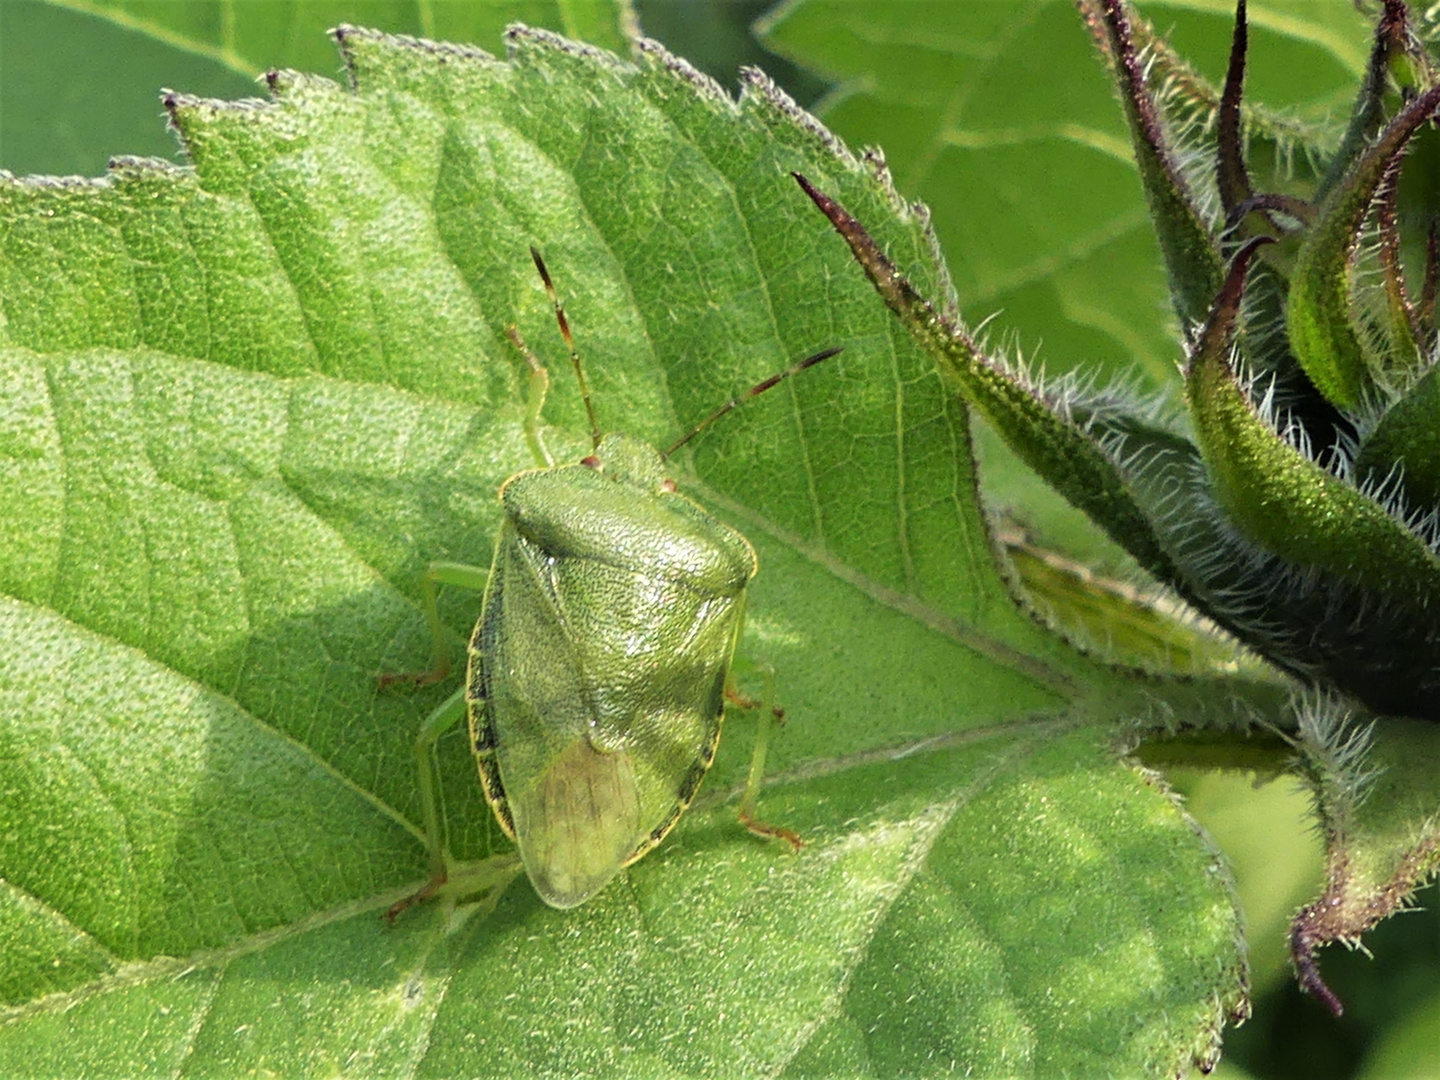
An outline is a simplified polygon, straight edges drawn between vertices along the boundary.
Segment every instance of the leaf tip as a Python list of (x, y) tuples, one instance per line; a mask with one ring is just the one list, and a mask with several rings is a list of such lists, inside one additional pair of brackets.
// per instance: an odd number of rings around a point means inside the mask
[(1276, 242), (1272, 236), (1259, 235), (1246, 242), (1236, 254), (1197, 338), (1191, 362), (1215, 359), (1222, 361), (1232, 336), (1242, 300), (1245, 282), (1250, 264), (1259, 248)]
[(881, 296), (896, 314), (904, 318), (928, 307), (903, 277), (860, 222), (842, 206), (819, 189), (800, 173), (792, 172), (792, 176), (850, 247), (853, 256), (866, 273)]
[(1297, 982), (1302, 990), (1314, 997), (1337, 1019), (1344, 1014), (1344, 1004), (1324, 980), (1320, 973), (1317, 952), (1322, 942), (1314, 932), (1311, 923), (1316, 914), (1314, 905), (1303, 910), (1297, 917), (1292, 927), (1291, 938), (1291, 958), (1296, 974)]
[(1217, 146), (1217, 184), (1227, 216), (1234, 216), (1237, 207), (1254, 195), (1245, 161), (1241, 112), (1248, 46), (1247, 0), (1238, 0), (1236, 9), (1228, 68), (1218, 113)]

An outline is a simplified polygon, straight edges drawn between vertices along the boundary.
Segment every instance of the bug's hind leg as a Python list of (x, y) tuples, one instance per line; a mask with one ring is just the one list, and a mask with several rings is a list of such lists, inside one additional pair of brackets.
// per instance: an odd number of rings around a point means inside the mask
[(758, 795), (763, 784), (764, 769), (771, 730), (776, 725), (784, 722), (784, 711), (774, 704), (775, 678), (773, 670), (767, 666), (763, 667), (763, 697), (759, 701), (743, 696), (731, 685), (727, 685), (725, 693), (727, 700), (739, 707), (757, 711), (757, 734), (746, 784), (738, 814), (739, 821), (751, 832), (762, 837), (784, 840), (797, 852), (805, 843), (795, 831), (760, 820), (757, 816)]
[(411, 906), (441, 894), (458, 897), (489, 891), (491, 901), (495, 900), (522, 868), (518, 855), (512, 854), (497, 856), (474, 863), (457, 865), (451, 861), (442, 828), (438, 794), (438, 779), (433, 751), (434, 744), (444, 733), (465, 717), (467, 705), (463, 688), (458, 690), (426, 717), (416, 735), (414, 750), (426, 837), (430, 858), (431, 879), (417, 891), (392, 905), (385, 914), (386, 921), (393, 923), (396, 917)]
[(416, 735), (414, 749), (426, 836), (430, 859), (431, 880), (417, 892), (393, 905), (386, 913), (387, 921), (393, 922), (396, 916), (410, 906), (431, 896), (444, 886), (447, 880), (449, 859), (441, 828), (438, 801), (438, 786), (433, 751), (434, 741), (466, 715), (465, 693), (462, 688), (456, 691), (426, 717)]

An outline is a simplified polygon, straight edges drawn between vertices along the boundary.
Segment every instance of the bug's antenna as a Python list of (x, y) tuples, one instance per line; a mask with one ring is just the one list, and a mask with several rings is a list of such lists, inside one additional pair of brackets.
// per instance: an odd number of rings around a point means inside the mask
[(729, 412), (775, 386), (786, 379), (842, 352), (843, 348), (833, 347), (811, 355), (788, 368), (765, 379), (738, 396), (731, 398), (664, 451), (662, 458), (667, 459), (697, 435)]
[(602, 438), (582, 364), (572, 336), (566, 315), (547, 268), (538, 250), (532, 244), (530, 253), (554, 308), (557, 321), (563, 338), (570, 352), (570, 356), (591, 428), (593, 447), (598, 450)]

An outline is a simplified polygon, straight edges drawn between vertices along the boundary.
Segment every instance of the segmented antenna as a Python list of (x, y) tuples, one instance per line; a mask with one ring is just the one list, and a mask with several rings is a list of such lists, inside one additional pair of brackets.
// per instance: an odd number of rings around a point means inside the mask
[(729, 412), (775, 386), (786, 379), (842, 352), (843, 348), (833, 347), (809, 356), (788, 368), (765, 379), (737, 397), (732, 397), (662, 453), (662, 458), (666, 459), (700, 433)]
[(558, 325), (569, 352), (591, 429), (593, 447), (598, 450), (602, 437), (594, 409), (590, 391), (564, 310), (547, 268), (538, 250), (532, 244), (530, 252), (548, 295), (553, 305)]

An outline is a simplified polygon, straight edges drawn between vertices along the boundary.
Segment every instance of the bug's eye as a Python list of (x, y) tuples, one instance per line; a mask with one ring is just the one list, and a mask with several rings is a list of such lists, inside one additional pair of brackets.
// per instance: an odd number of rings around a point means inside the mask
[(603, 469), (602, 463), (598, 456), (592, 454), (581, 459), (580, 464), (599, 471)]
[(677, 485), (672, 479), (666, 478), (660, 483), (660, 490), (665, 493), (669, 494), (673, 494), (677, 492)]

